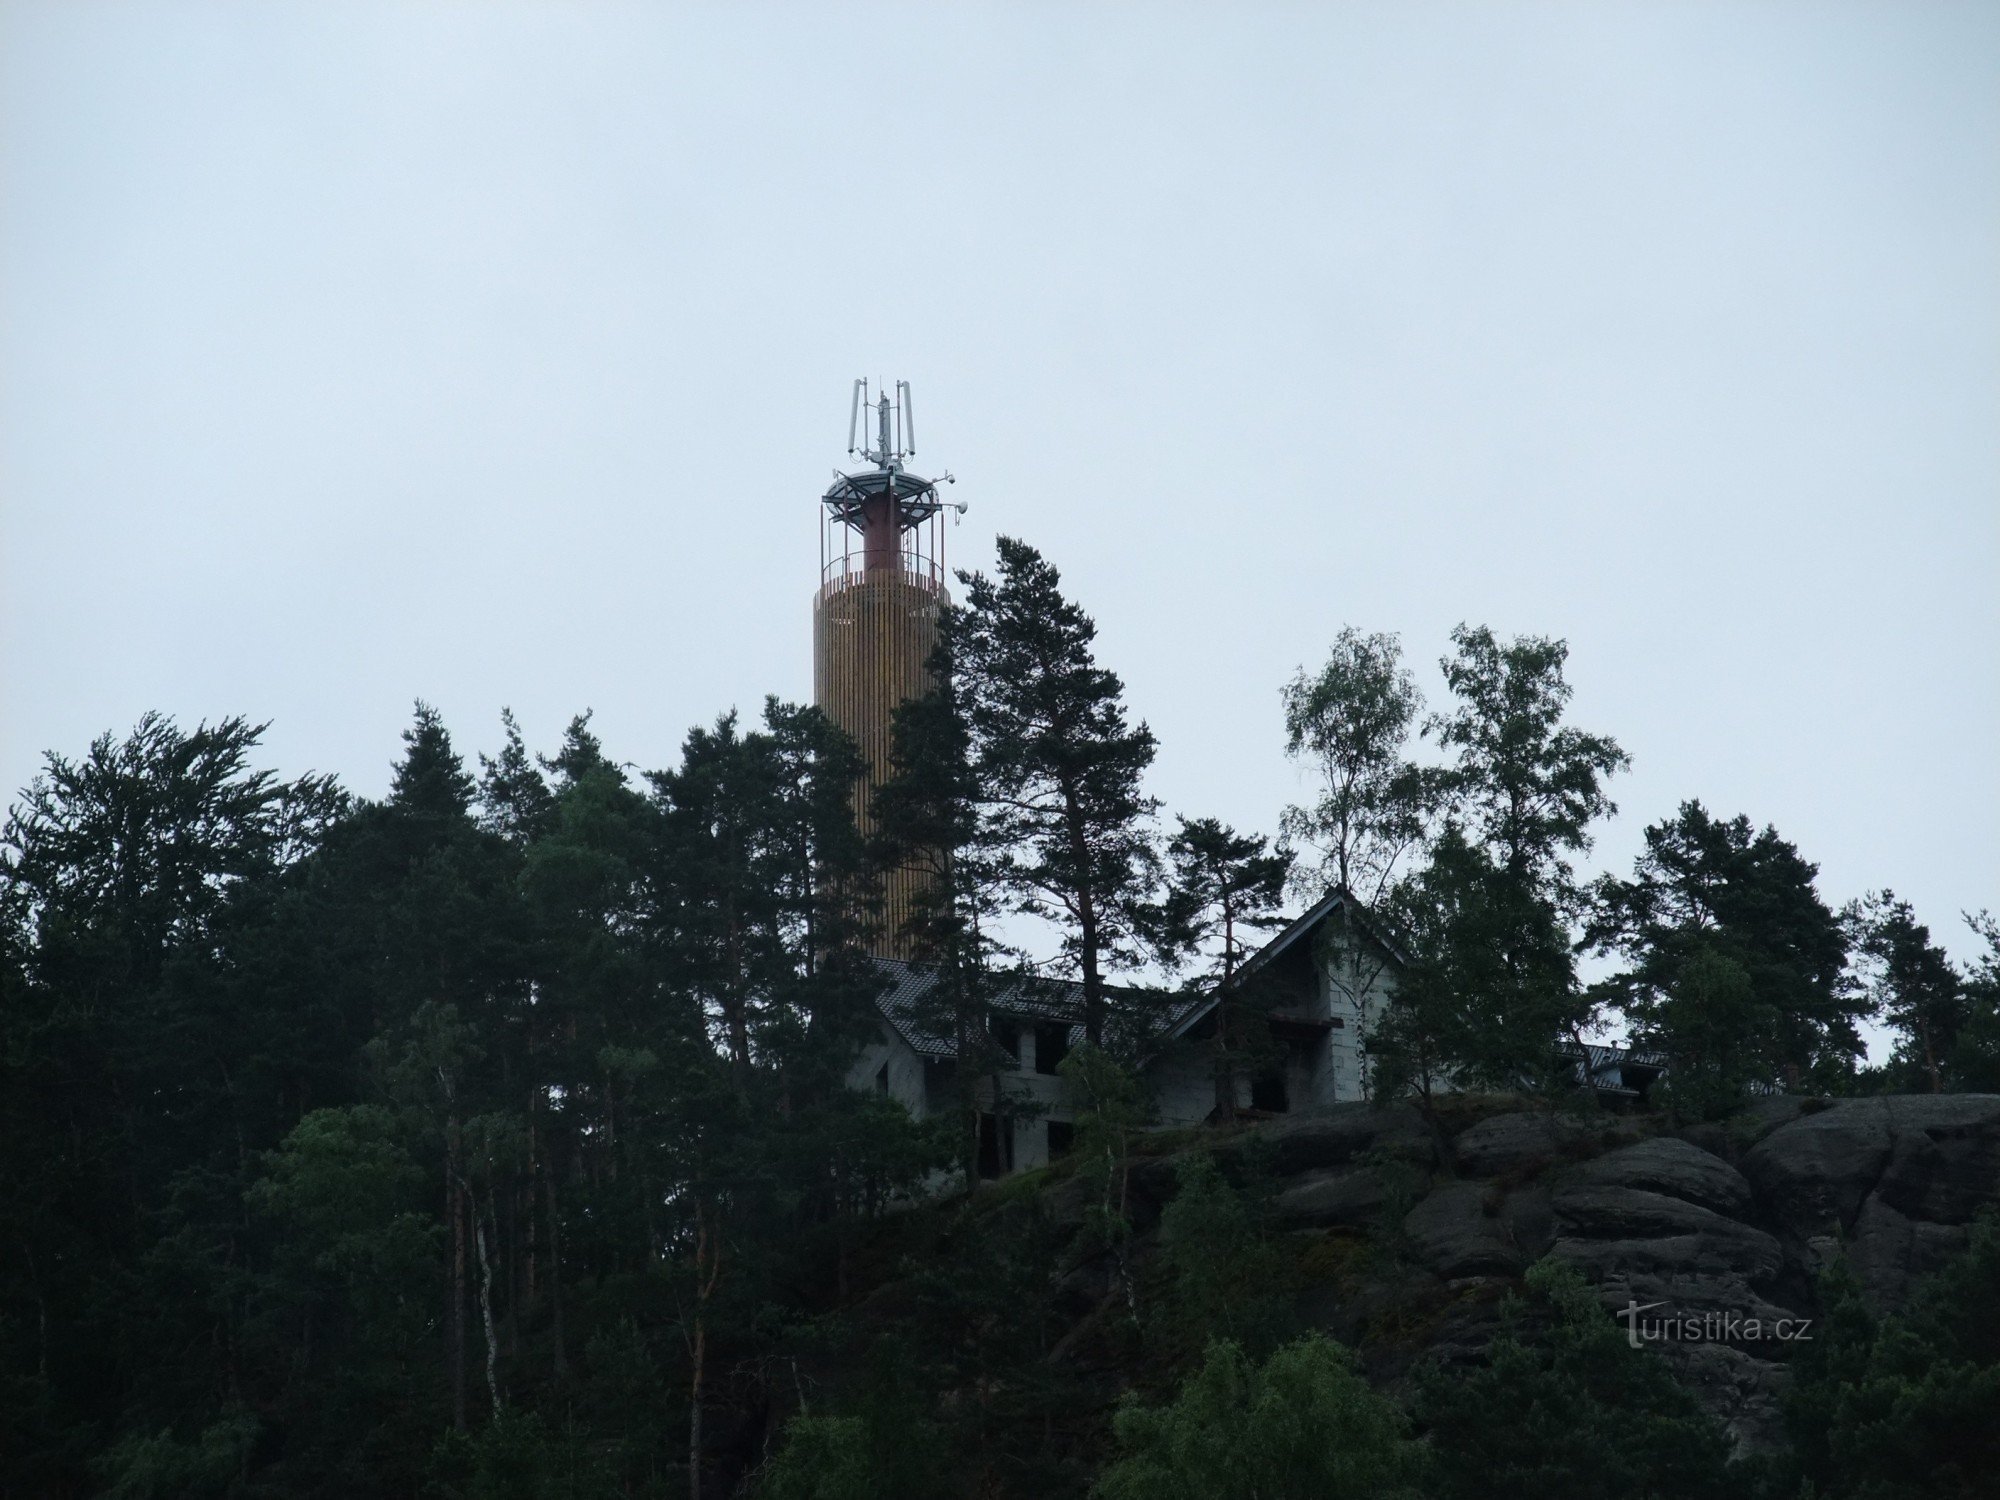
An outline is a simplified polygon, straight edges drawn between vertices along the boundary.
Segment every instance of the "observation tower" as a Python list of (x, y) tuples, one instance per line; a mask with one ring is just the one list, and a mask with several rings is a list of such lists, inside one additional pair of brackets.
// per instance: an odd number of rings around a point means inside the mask
[[(903, 466), (916, 453), (910, 385), (902, 380), (871, 403), (867, 380), (856, 380), (853, 391), (848, 451), (873, 466), (853, 475), (839, 471), (821, 499), (821, 583), (814, 601), (814, 702), (858, 744), (868, 768), (855, 802), (857, 824), (865, 836), (874, 828), (869, 798), (891, 772), (892, 714), (898, 705), (929, 690), (928, 661), (936, 645), (941, 607), (947, 602), (939, 483), (953, 482), (949, 472), (934, 482)], [(910, 957), (903, 929), (923, 877), (917, 870), (896, 870), (885, 878), (883, 928), (871, 947), (879, 957)]]

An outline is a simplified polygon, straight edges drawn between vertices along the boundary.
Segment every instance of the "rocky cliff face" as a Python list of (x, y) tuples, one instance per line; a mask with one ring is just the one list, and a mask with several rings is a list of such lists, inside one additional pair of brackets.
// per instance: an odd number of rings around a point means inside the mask
[[(1574, 1266), (1599, 1289), (1607, 1309), (1623, 1313), (1667, 1359), (1747, 1452), (1776, 1443), (1785, 1363), (1816, 1316), (1815, 1275), (1844, 1251), (1870, 1299), (1883, 1311), (1899, 1307), (1913, 1284), (1964, 1246), (1973, 1215), (2000, 1198), (2000, 1095), (1950, 1095), (1841, 1100), (1770, 1099), (1728, 1124), (1673, 1130), (1643, 1116), (1577, 1118), (1526, 1109), (1490, 1114), (1459, 1126), (1430, 1124), (1413, 1109), (1346, 1106), (1258, 1126), (1229, 1149), (1266, 1151), (1279, 1180), (1273, 1211), (1301, 1239), (1388, 1233), (1400, 1252), (1395, 1263), (1311, 1285), (1301, 1299), (1300, 1317), (1362, 1347), (1385, 1380), (1419, 1357), (1472, 1358), (1495, 1330), (1499, 1299), (1530, 1262), (1549, 1254)], [(1158, 1170), (1139, 1174), (1144, 1189), (1168, 1185)]]
[[(1609, 1317), (1637, 1307), (1630, 1322), (1747, 1455), (1780, 1446), (1787, 1370), (1819, 1316), (1817, 1274), (1843, 1255), (1879, 1312), (1902, 1309), (1916, 1282), (1964, 1248), (1979, 1209), (2000, 1200), (2000, 1095), (1844, 1099), (1772, 1098), (1719, 1125), (1677, 1127), (1664, 1117), (1554, 1112), (1517, 1099), (1450, 1097), (1430, 1117), (1411, 1107), (1342, 1106), (1235, 1129), (1137, 1137), (1121, 1183), (1109, 1188), (1099, 1159), (1071, 1160), (884, 1221), (841, 1308), (842, 1346), (799, 1357), (804, 1377), (831, 1391), (854, 1379), (883, 1333), (907, 1344), (950, 1343), (981, 1380), (938, 1397), (963, 1409), (998, 1399), (990, 1369), (1014, 1358), (1026, 1387), (1048, 1374), (1067, 1395), (1060, 1412), (1042, 1410), (1019, 1446), (1046, 1454), (1071, 1484), (1028, 1493), (1077, 1493), (1103, 1458), (1111, 1412), (1123, 1391), (1158, 1399), (1172, 1388), (1162, 1351), (1133, 1324), (1168, 1308), (1174, 1289), (1161, 1224), (1193, 1153), (1213, 1154), (1277, 1236), (1265, 1266), (1293, 1306), (1272, 1311), (1289, 1329), (1321, 1329), (1356, 1349), (1371, 1380), (1398, 1393), (1420, 1361), (1478, 1362), (1502, 1327), (1502, 1306), (1529, 1266), (1548, 1256), (1570, 1264), (1597, 1290)], [(1117, 1200), (1130, 1233), (1107, 1238), (1098, 1217)], [(933, 1289), (948, 1284), (961, 1290), (941, 1304)], [(997, 1295), (961, 1296), (975, 1281)]]

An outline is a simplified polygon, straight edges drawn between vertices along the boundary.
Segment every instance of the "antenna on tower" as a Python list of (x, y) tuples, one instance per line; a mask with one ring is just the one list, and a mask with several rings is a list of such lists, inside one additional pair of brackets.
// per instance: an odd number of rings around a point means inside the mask
[(860, 377), (854, 381), (851, 397), (848, 451), (886, 470), (894, 470), (915, 453), (913, 400), (909, 381), (895, 381), (893, 401), (886, 381), (881, 383), (881, 394), (871, 400), (870, 380)]

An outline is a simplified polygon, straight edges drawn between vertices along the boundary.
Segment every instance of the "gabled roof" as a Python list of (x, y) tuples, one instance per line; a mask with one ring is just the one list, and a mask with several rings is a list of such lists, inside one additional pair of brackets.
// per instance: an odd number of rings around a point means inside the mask
[[(1349, 920), (1400, 967), (1409, 962), (1402, 948), (1386, 932), (1383, 925), (1344, 887), (1337, 887), (1305, 911), (1247, 959), (1230, 977), (1230, 985), (1239, 985), (1262, 970), (1315, 931), (1335, 912), (1346, 910)], [(1212, 994), (1190, 1005), (1175, 1025), (1170, 1035), (1181, 1036), (1211, 1011), (1217, 998)]]
[(1401, 967), (1410, 961), (1401, 947), (1389, 934), (1384, 923), (1376, 917), (1345, 886), (1337, 886), (1248, 958), (1232, 977), (1232, 982), (1239, 983), (1270, 963), (1316, 929), (1334, 913), (1344, 910), (1350, 922)]

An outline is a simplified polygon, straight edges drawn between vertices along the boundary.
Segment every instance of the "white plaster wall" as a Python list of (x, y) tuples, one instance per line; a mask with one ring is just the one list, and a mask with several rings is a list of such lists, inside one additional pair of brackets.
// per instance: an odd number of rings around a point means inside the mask
[(889, 1069), (889, 1097), (896, 1099), (916, 1120), (926, 1119), (932, 1111), (928, 1094), (925, 1061), (884, 1021), (879, 1023), (878, 1037), (862, 1048), (846, 1077), (847, 1086), (862, 1092), (875, 1092), (882, 1065), (887, 1062)]
[(1385, 957), (1364, 945), (1356, 952), (1341, 944), (1330, 945), (1321, 956), (1320, 973), (1325, 1018), (1341, 1020), (1342, 1025), (1328, 1034), (1321, 1076), (1314, 1081), (1314, 1099), (1321, 1103), (1343, 1102), (1367, 1098), (1366, 1037), (1395, 993), (1393, 967)]
[[(1213, 1061), (1204, 1047), (1174, 1047), (1146, 1068), (1145, 1079), (1152, 1093), (1158, 1124), (1166, 1129), (1201, 1123), (1216, 1106)], [(1247, 1090), (1247, 1080), (1238, 1080), (1242, 1090)]]

